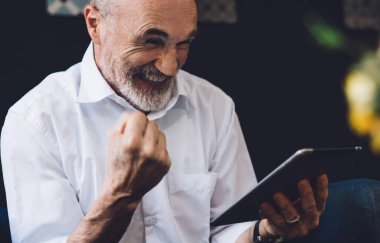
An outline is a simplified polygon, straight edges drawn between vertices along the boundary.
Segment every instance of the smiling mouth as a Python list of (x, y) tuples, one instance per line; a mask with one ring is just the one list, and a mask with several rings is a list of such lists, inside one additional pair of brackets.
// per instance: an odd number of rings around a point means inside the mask
[(144, 81), (148, 82), (157, 83), (164, 82), (170, 78), (171, 77), (165, 76), (158, 77), (155, 75), (149, 75), (145, 73), (139, 73), (134, 76)]
[(136, 84), (141, 87), (147, 89), (159, 89), (167, 86), (165, 85), (173, 78), (171, 77), (159, 77), (161, 78), (155, 77), (149, 77), (146, 75), (140, 73), (138, 74), (133, 75), (133, 79)]

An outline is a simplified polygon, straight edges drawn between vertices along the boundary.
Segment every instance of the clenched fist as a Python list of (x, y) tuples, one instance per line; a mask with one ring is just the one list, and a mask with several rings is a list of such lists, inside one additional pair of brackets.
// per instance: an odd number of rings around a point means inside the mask
[(146, 193), (159, 183), (163, 177), (169, 170), (171, 163), (166, 146), (166, 140), (165, 136), (160, 130), (155, 121), (149, 121), (147, 117), (141, 112), (134, 112), (132, 113), (125, 113), (120, 119), (109, 135), (108, 142), (109, 149), (108, 154), (108, 165), (105, 183), (107, 190), (112, 190), (112, 193), (127, 197), (136, 202), (140, 201), (144, 194)]

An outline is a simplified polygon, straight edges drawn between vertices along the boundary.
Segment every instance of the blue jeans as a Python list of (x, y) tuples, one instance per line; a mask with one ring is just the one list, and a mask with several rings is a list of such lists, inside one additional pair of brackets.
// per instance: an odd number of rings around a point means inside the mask
[(326, 211), (322, 214), (319, 227), (315, 230), (311, 231), (307, 237), (285, 241), (295, 243), (346, 243), (380, 243), (380, 181), (369, 179), (354, 179), (330, 184), (329, 189), (329, 197), (326, 206)]

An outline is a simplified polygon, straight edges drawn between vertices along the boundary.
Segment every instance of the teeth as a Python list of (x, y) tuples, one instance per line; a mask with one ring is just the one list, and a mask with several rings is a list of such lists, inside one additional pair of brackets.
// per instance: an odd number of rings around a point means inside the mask
[(157, 77), (157, 76), (145, 73), (144, 75), (143, 73), (143, 78), (148, 81), (155, 82), (161, 82), (165, 80), (167, 78), (165, 77)]

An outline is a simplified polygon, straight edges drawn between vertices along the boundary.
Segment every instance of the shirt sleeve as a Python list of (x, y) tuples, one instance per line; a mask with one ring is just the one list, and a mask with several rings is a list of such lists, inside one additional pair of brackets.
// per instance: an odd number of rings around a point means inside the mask
[(1, 138), (1, 153), (3, 174), (7, 200), (7, 204), (12, 238), (12, 242), (66, 242), (67, 238), (80, 222), (84, 215), (77, 199), (75, 191), (66, 176), (60, 160), (59, 147), (58, 143), (51, 134), (47, 133), (38, 121), (33, 119), (28, 116), (23, 116), (15, 112), (9, 111), (2, 129)]
[[(219, 215), (227, 209), (242, 197), (257, 184), (257, 180), (253, 168), (252, 164), (243, 135), (238, 118), (232, 103), (229, 110), (228, 117), (226, 120), (226, 128), (222, 133), (223, 135), (218, 143), (212, 165), (212, 171), (216, 172), (218, 175), (216, 186), (211, 201), (211, 219)], [(234, 242), (248, 227), (252, 226), (253, 222), (244, 222), (246, 223), (234, 224), (229, 226), (215, 227), (211, 227), (211, 242)]]

